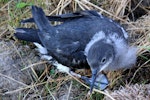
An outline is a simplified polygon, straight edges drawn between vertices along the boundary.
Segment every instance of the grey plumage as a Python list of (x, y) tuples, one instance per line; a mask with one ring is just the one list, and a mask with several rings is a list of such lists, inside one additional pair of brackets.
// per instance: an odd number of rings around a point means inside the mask
[[(130, 68), (136, 61), (136, 48), (134, 47), (130, 47), (128, 43), (128, 35), (122, 27), (117, 23), (108, 18), (105, 17), (101, 15), (95, 11), (83, 11), (69, 14), (50, 17), (46, 16), (41, 8), (34, 6), (32, 6), (32, 12), (33, 18), (32, 18), (22, 21), (23, 23), (30, 22), (35, 22), (37, 26), (39, 29), (35, 31), (34, 29), (29, 29), (17, 28), (16, 31), (15, 35), (20, 39), (26, 40), (28, 41), (41, 43), (48, 51), (49, 54), (61, 64), (75, 68), (75, 66), (90, 66), (90, 67), (92, 71), (91, 88), (91, 92), (93, 87), (93, 85), (99, 72), (112, 70), (116, 70), (122, 68)], [(24, 33), (20, 31), (24, 31), (26, 32), (29, 30), (33, 30), (34, 35), (29, 35), (34, 38), (35, 36), (34, 41), (29, 39), (23, 38), (24, 34)], [(63, 23), (59, 25), (53, 26), (50, 25), (49, 21), (62, 21)]]

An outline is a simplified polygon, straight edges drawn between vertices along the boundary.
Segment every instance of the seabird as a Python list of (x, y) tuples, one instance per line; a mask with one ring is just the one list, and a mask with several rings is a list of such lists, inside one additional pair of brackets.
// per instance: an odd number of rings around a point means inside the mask
[[(58, 62), (53, 65), (60, 66), (67, 66), (63, 68), (65, 69), (57, 68), (65, 72), (67, 70), (70, 75), (70, 68), (85, 67), (90, 67), (92, 73), (92, 77), (90, 79), (84, 78), (90, 85), (90, 92), (92, 92), (94, 86), (97, 81), (101, 76), (103, 72), (121, 69), (124, 68), (126, 69), (131, 67), (136, 61), (136, 51), (137, 51), (136, 47), (129, 46), (128, 39), (128, 33), (119, 24), (112, 20), (104, 16), (93, 10), (78, 11), (78, 12), (66, 14), (55, 16), (46, 16), (42, 8), (36, 6), (32, 6), (32, 14), (33, 18), (31, 18), (21, 21), (22, 23), (33, 22), (37, 25), (38, 29), (28, 28), (16, 28), (15, 36), (19, 39), (27, 41), (34, 42), (36, 46), (43, 49), (38, 50), (42, 53), (46, 55), (45, 59), (49, 59), (53, 58)], [(50, 21), (59, 21), (63, 23), (53, 26), (50, 23)], [(104, 79), (107, 84), (107, 81), (105, 76), (99, 79)]]

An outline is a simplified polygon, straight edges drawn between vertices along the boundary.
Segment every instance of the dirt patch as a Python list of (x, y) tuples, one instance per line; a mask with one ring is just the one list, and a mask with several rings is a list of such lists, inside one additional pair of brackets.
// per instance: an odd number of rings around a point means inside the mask
[(27, 46), (16, 46), (13, 41), (10, 41), (6, 42), (1, 40), (0, 43), (0, 77), (0, 90), (1, 96), (3, 100), (17, 100), (22, 92), (22, 91), (18, 90), (25, 87), (27, 87), (30, 83), (31, 85), (32, 79), (31, 81), (33, 74), (32, 76), (31, 70), (27, 70), (21, 71), (24, 67), (34, 63), (38, 60), (39, 60), (37, 56), (33, 55), (36, 54)]

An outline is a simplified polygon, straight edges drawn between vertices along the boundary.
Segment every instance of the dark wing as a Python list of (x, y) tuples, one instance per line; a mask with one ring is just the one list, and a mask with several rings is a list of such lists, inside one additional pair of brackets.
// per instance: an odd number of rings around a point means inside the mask
[(57, 28), (50, 25), (50, 24), (42, 9), (35, 6), (32, 6), (32, 14), (35, 22), (39, 29), (38, 35), (40, 39), (42, 44), (43, 44), (45, 48), (49, 50), (50, 54), (56, 58), (56, 60), (57, 60), (63, 64), (68, 65), (72, 65), (72, 61), (73, 59), (71, 55), (76, 52), (77, 52), (77, 51), (80, 46), (80, 42), (72, 40), (71, 38), (67, 39), (62, 39), (65, 41), (59, 41), (60, 38), (63, 33), (62, 34), (57, 33)]
[[(36, 24), (39, 29), (38, 35), (42, 43), (47, 49), (52, 50), (50, 49), (55, 49), (61, 47), (59, 44), (58, 38), (64, 33), (61, 34), (58, 34), (57, 29), (55, 27), (51, 26), (46, 16), (45, 15), (45, 14), (42, 9), (43, 8), (40, 8), (36, 6), (32, 6), (32, 13), (34, 20)], [(63, 45), (67, 46), (63, 48), (67, 48), (66, 47), (70, 48), (69, 47), (72, 48), (72, 45), (77, 45), (69, 41), (68, 41)]]
[[(64, 14), (56, 16), (45, 16), (47, 17), (49, 21), (58, 21), (63, 22), (69, 19), (69, 20), (74, 18), (83, 17), (80, 15), (76, 15), (78, 14), (69, 13), (71, 14)], [(34, 22), (34, 18), (31, 18), (23, 20), (20, 22), (23, 23)]]
[(39, 37), (41, 42), (45, 48), (49, 50), (50, 54), (57, 60), (63, 64), (69, 66), (71, 65), (74, 58), (78, 62), (84, 62), (87, 60), (86, 59), (83, 52), (84, 52), (84, 49), (87, 44), (96, 33), (102, 31), (104, 32), (106, 36), (113, 33), (117, 33), (120, 37), (124, 37), (123, 32), (121, 27), (113, 21), (101, 15), (100, 15), (95, 11), (85, 11), (77, 12), (72, 14), (64, 15), (61, 16), (61, 19), (66, 19), (64, 18), (68, 19), (61, 24), (54, 27), (50, 25), (49, 20), (45, 15), (42, 9), (35, 6), (32, 6), (32, 13), (35, 24), (38, 26), (39, 30), (38, 35)]
[(32, 42), (36, 42), (41, 44), (41, 42), (38, 35), (39, 30), (30, 28), (16, 28), (15, 31), (14, 36), (19, 39), (22, 40)]
[[(86, 16), (90, 14), (92, 14), (96, 16), (99, 16), (96, 11), (92, 10), (87, 10), (83, 11), (77, 12), (65, 14), (54, 16), (46, 16), (49, 21), (58, 21), (63, 22), (74, 19), (80, 18)], [(22, 20), (21, 23), (26, 23), (35, 22), (34, 19), (35, 18), (30, 18), (28, 19)]]

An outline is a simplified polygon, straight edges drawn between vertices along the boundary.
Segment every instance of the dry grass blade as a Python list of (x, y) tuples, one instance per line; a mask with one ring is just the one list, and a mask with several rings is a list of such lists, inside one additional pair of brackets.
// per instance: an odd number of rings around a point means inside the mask
[(21, 69), (21, 71), (27, 70), (27, 69), (32, 67), (35, 66), (42, 64), (44, 64), (48, 61), (40, 61), (42, 62), (38, 62), (30, 65), (26, 67)]
[(92, 3), (86, 0), (82, 0), (84, 4), (85, 3), (88, 4), (93, 7), (95, 8), (93, 9), (97, 9), (100, 10), (101, 13), (103, 13), (103, 12), (109, 15), (114, 17), (115, 18), (119, 20), (127, 23), (126, 21), (119, 17), (115, 16), (113, 16), (115, 15), (101, 8), (96, 5), (95, 5)]
[(31, 85), (24, 87), (11, 91), (10, 91), (3, 93), (3, 95), (16, 93), (20, 91), (21, 91), (31, 88), (31, 89), (38, 86), (46, 84), (46, 82), (42, 82), (38, 84)]
[(57, 100), (56, 99), (53, 95), (51, 91), (50, 92), (48, 85), (47, 87), (48, 82), (46, 85), (46, 87), (50, 95), (52, 96), (53, 100)]
[(70, 95), (72, 87), (72, 80), (68, 91), (67, 100), (69, 100)]
[(11, 81), (16, 82), (24, 86), (29, 86), (21, 82), (16, 80), (13, 78), (8, 76), (1, 73), (0, 72), (0, 76), (3, 77), (4, 77)]

